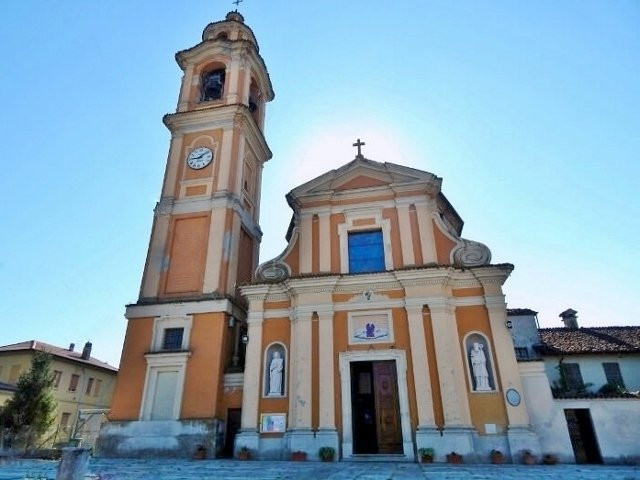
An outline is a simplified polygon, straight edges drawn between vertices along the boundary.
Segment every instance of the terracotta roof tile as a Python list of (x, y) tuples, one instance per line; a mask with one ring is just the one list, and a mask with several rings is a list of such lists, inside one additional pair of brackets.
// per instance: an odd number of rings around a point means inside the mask
[(118, 372), (117, 368), (93, 357), (86, 359), (81, 359), (82, 351), (71, 351), (67, 349), (48, 344), (40, 341), (31, 340), (27, 341), (3, 346), (0, 346), (0, 353), (29, 350), (34, 350), (46, 352), (58, 357), (66, 359), (75, 362), (87, 364), (96, 367), (115, 372)]
[(624, 326), (622, 327), (600, 327), (571, 329), (565, 328), (544, 328), (539, 330), (541, 343), (537, 348), (542, 354), (566, 354), (601, 353), (640, 353), (640, 326)]

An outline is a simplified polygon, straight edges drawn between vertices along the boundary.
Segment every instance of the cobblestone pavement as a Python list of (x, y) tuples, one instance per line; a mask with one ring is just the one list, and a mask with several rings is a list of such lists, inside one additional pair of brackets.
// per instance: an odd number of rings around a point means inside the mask
[[(331, 463), (309, 462), (245, 462), (229, 460), (194, 461), (172, 460), (122, 460), (90, 459), (86, 480), (171, 480), (194, 479), (202, 480), (215, 479), (287, 480), (299, 479), (306, 480), (322, 479), (335, 480), (388, 480), (395, 479), (472, 480), (494, 479), (507, 480), (640, 480), (640, 467), (622, 466), (582, 466), (572, 465), (538, 466), (504, 465), (499, 466), (485, 465), (470, 465), (450, 466), (437, 464), (424, 466), (416, 463), (359, 463), (349, 462)], [(57, 462), (37, 461), (4, 461), (0, 466), (0, 480), (55, 480)]]

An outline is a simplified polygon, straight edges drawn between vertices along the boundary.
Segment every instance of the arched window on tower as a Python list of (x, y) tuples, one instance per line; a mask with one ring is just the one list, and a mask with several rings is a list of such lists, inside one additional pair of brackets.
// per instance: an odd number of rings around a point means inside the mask
[(222, 98), (225, 80), (225, 69), (216, 69), (204, 73), (202, 77), (202, 84), (201, 101), (205, 101), (218, 100)]
[(249, 98), (248, 102), (249, 109), (256, 123), (260, 126), (261, 113), (262, 105), (263, 101), (261, 92), (253, 79), (252, 79), (250, 87)]

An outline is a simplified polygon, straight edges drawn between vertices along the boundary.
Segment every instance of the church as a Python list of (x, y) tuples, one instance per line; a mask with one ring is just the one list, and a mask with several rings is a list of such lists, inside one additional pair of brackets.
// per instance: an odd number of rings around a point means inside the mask
[(176, 112), (162, 118), (171, 136), (162, 190), (156, 207), (138, 301), (126, 307), (127, 328), (109, 422), (101, 431), (98, 454), (123, 457), (156, 456), (192, 457), (197, 449), (211, 458), (246, 451), (255, 459), (289, 459), (293, 452), (305, 452), (308, 459), (317, 459), (321, 447), (332, 447), (338, 460), (381, 459), (416, 461), (420, 449), (434, 448), (436, 462), (455, 451), (469, 461), (487, 461), (491, 449), (501, 450), (509, 460), (524, 449), (539, 454), (542, 448), (532, 427), (508, 324), (503, 286), (514, 266), (493, 263), (487, 246), (462, 237), (463, 221), (442, 191), (442, 179), (431, 173), (392, 163), (367, 159), (360, 139), (354, 145), (355, 159), (291, 190), (286, 199), (292, 213), (285, 250), (276, 258), (257, 265), (262, 232), (259, 226), (262, 172), (272, 154), (263, 133), (266, 105), (275, 95), (254, 34), (237, 11), (205, 27), (200, 44), (175, 54), (183, 75)]

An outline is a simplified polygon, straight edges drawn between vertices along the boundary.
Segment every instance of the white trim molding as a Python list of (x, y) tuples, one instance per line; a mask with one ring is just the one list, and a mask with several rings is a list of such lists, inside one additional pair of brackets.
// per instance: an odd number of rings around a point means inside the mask
[(350, 363), (358, 361), (376, 361), (393, 360), (396, 364), (398, 395), (402, 433), (403, 451), (405, 459), (413, 461), (414, 457), (414, 445), (410, 421), (409, 400), (407, 382), (407, 364), (405, 350), (390, 349), (386, 350), (354, 351), (342, 352), (339, 355), (339, 362), (341, 385), (342, 425), (342, 452), (345, 459), (353, 455), (352, 403), (351, 372)]
[(182, 399), (185, 375), (187, 361), (190, 356), (190, 352), (175, 352), (171, 353), (154, 353), (145, 355), (147, 362), (147, 368), (139, 418), (141, 420), (151, 420), (151, 415), (153, 407), (153, 402), (157, 388), (158, 374), (164, 372), (177, 372), (176, 391), (172, 408), (172, 418), (161, 420), (175, 420), (179, 419)]
[(186, 350), (189, 348), (190, 340), (190, 334), (193, 321), (193, 317), (189, 315), (176, 316), (163, 316), (154, 318), (154, 322), (150, 350), (152, 352), (161, 352), (163, 344), (165, 330), (171, 328), (183, 328), (183, 332), (181, 350)]

